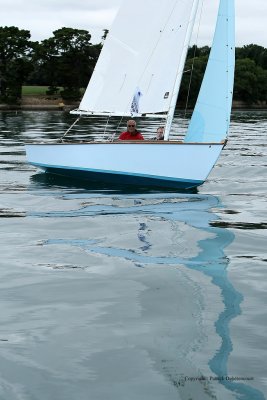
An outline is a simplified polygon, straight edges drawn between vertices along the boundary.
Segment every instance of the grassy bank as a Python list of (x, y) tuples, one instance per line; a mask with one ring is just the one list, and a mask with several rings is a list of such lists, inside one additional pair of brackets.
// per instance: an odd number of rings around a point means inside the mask
[(33, 96), (42, 95), (46, 95), (46, 91), (48, 90), (48, 86), (22, 86), (22, 96)]
[[(26, 86), (22, 86), (22, 96), (38, 96), (38, 95), (42, 96), (47, 95), (46, 91), (47, 92), (49, 88), (48, 86), (43, 86), (30, 85)], [(64, 89), (62, 87), (58, 87), (58, 94), (59, 96), (59, 92)], [(85, 90), (84, 88), (80, 89), (81, 94), (83, 94)]]

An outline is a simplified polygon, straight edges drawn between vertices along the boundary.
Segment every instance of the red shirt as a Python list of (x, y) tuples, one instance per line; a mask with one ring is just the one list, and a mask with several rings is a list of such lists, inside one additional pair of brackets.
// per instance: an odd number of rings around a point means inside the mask
[(126, 131), (120, 134), (122, 135), (119, 136), (119, 140), (144, 140), (144, 138), (140, 132), (136, 131), (132, 135), (130, 132)]

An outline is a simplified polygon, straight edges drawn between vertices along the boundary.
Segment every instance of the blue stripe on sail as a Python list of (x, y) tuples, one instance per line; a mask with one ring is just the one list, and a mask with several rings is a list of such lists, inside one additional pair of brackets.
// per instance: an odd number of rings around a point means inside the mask
[(198, 186), (204, 183), (200, 180), (185, 179), (181, 178), (164, 177), (162, 176), (144, 174), (134, 173), (108, 170), (91, 169), (75, 167), (50, 165), (42, 164), (31, 162), (32, 165), (45, 169), (50, 172), (67, 175), (74, 176), (74, 171), (77, 178), (80, 175), (81, 178), (89, 178), (95, 175), (95, 177), (100, 176), (104, 177), (109, 180), (109, 177), (113, 176), (117, 176), (120, 180), (125, 177), (124, 183), (131, 183), (131, 177), (135, 184), (138, 181), (148, 184), (150, 180), (150, 184), (160, 184), (164, 186), (164, 182), (168, 186), (172, 186), (173, 184), (178, 187), (182, 187), (186, 188)]
[(228, 133), (231, 111), (234, 75), (235, 54), (234, 13), (234, 0), (221, 0), (220, 3), (216, 28), (210, 55), (206, 70), (197, 101), (185, 139), (185, 142), (198, 142), (221, 141), (225, 139)]

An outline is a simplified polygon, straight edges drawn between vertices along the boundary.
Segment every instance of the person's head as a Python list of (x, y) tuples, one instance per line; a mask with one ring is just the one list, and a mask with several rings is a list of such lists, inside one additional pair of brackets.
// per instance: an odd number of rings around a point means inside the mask
[(135, 133), (136, 135), (136, 122), (133, 120), (128, 120), (127, 123), (127, 131), (134, 135)]
[(156, 136), (157, 140), (163, 140), (164, 138), (164, 128), (165, 127), (161, 126), (157, 128), (157, 132)]

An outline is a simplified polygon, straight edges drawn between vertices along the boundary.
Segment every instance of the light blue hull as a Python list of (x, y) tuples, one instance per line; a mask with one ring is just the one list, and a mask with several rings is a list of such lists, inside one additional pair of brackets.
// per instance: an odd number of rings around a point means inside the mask
[(27, 159), (29, 163), (51, 173), (91, 181), (104, 181), (127, 184), (169, 187), (184, 189), (192, 188), (203, 184), (220, 154), (223, 144), (187, 144), (175, 142), (153, 143), (140, 142), (136, 143), (117, 142), (115, 143), (58, 144), (34, 144), (26, 146)]

